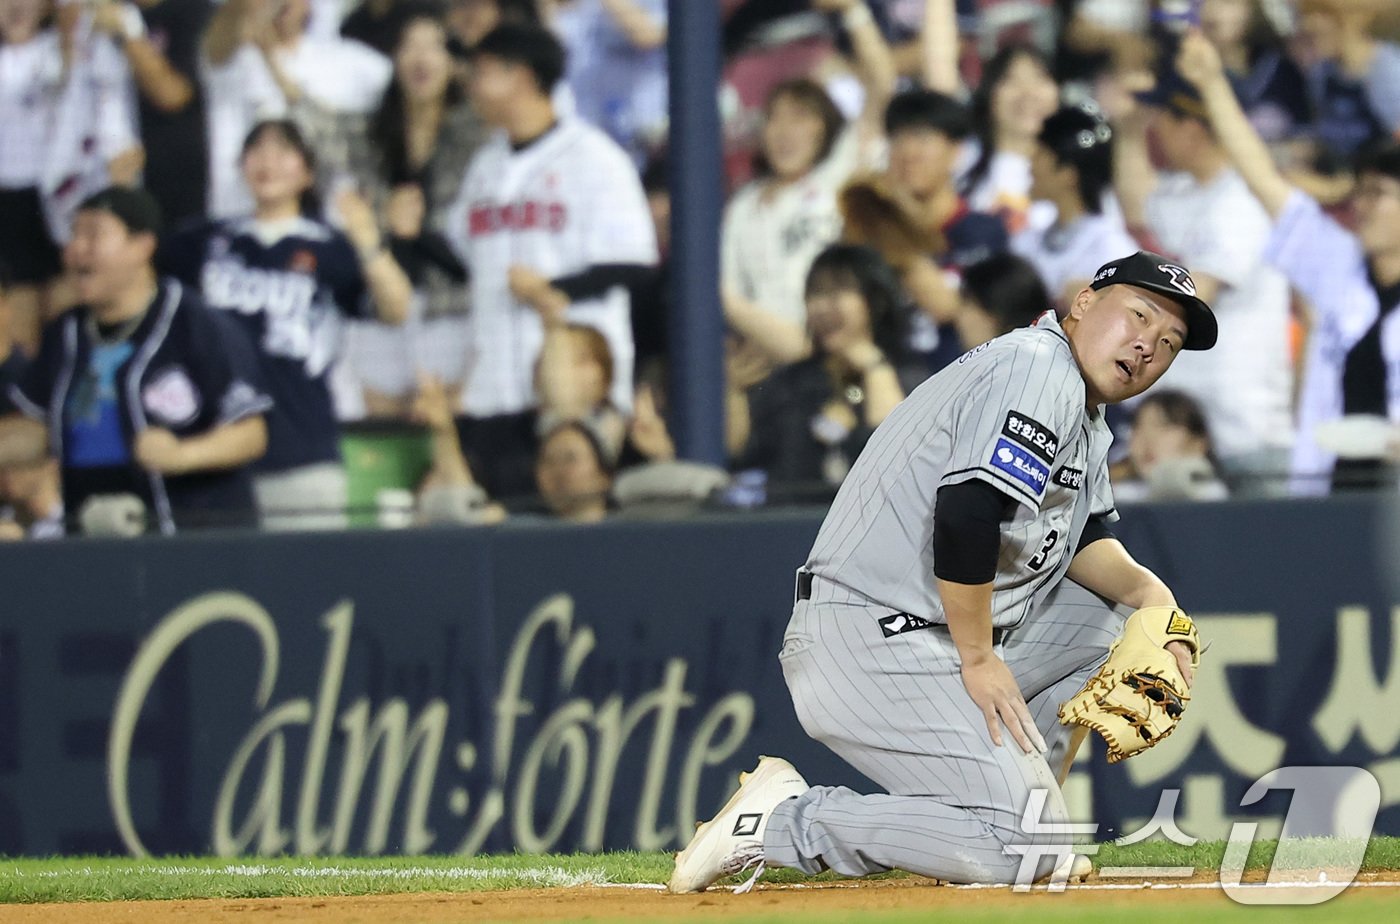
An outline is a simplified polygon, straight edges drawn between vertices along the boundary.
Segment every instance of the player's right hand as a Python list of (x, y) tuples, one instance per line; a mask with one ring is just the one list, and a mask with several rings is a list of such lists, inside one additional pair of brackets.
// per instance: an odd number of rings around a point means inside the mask
[(1026, 754), (1048, 752), (1048, 748), (1035, 724), (1014, 676), (1003, 660), (991, 653), (984, 659), (974, 662), (964, 660), (961, 670), (962, 678), (971, 698), (983, 713), (994, 745), (1001, 746), (1003, 742), (1001, 727), (1004, 723), (1014, 740)]

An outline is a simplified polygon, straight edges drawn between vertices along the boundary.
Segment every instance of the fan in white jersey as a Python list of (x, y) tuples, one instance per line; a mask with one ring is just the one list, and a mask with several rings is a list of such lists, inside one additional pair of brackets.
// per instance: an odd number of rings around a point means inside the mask
[(1028, 229), (1012, 239), (1012, 249), (1035, 266), (1057, 304), (1066, 304), (1085, 286), (1097, 268), (1114, 257), (1137, 247), (1124, 225), (1121, 212), (1107, 195), (1112, 181), (1113, 131), (1095, 110), (1083, 107), (1064, 107), (1047, 119), (1041, 130), (1031, 162), (1032, 197), (1054, 205), (1056, 218), (1048, 227)]
[[(884, 420), (847, 476), (798, 575), (793, 613), (778, 657), (803, 729), (884, 790), (863, 795), (844, 787), (809, 786), (788, 762), (767, 757), (716, 818), (701, 828), (678, 860), (668, 887), (674, 892), (700, 891), (722, 876), (764, 864), (857, 876), (900, 869), (951, 882), (1009, 883), (1017, 879), (1024, 853), (1043, 876), (1069, 858), (1026, 849), (1060, 844), (1068, 813), (1054, 772), (1067, 770), (1076, 742), (1056, 714), (1102, 664), (1125, 621), (1115, 606), (1177, 605), (1171, 589), (1131, 557), (1106, 526), (1116, 518), (1107, 472), (1108, 432), (1102, 406), (1139, 395), (1161, 378), (1181, 350), (1208, 350), (1216, 340), (1215, 317), (1197, 297), (1189, 271), (1155, 254), (1140, 252), (1105, 265), (1074, 301), (1062, 326), (1048, 311), (1037, 324), (990, 341), (928, 379)], [(1191, 656), (1180, 642), (1170, 644), (1189, 683)], [(1035, 797), (1044, 798), (1038, 817), (1039, 831), (1023, 823)]]
[(1380, 460), (1339, 460), (1331, 449), (1319, 444), (1317, 430), (1345, 415), (1378, 415), (1400, 423), (1400, 304), (1400, 146), (1387, 145), (1359, 161), (1353, 204), (1358, 226), (1354, 235), (1325, 213), (1316, 201), (1290, 184), (1268, 156), (1267, 150), (1240, 107), (1215, 49), (1200, 35), (1184, 38), (1176, 67), (1199, 91), (1216, 138), (1269, 216), (1264, 255), (1308, 301), (1314, 314), (1298, 411), (1298, 434), (1291, 461), (1292, 491), (1316, 495), (1332, 488), (1363, 488), (1394, 484)]
[(832, 98), (819, 82), (802, 76), (779, 83), (770, 92), (765, 103), (753, 180), (735, 193), (725, 210), (721, 236), (721, 266), (726, 320), (733, 329), (779, 365), (804, 359), (812, 350), (806, 331), (805, 286), (808, 272), (816, 256), (841, 235), (841, 218), (837, 203), (837, 191), (858, 169), (874, 167), (879, 148), (884, 108), (895, 91), (896, 71), (892, 54), (862, 0), (824, 0), (822, 7), (845, 9), (843, 21), (852, 42), (856, 73), (862, 75), (863, 102), (861, 112), (849, 127)]
[(51, 0), (9, 0), (0, 11), (0, 257), (11, 275), (9, 295), (15, 341), (27, 355), (38, 349), (40, 325), (63, 306), (56, 285), (62, 272), (60, 249), (67, 239), (78, 202), (111, 183), (134, 183), (139, 174), (141, 153), (131, 103), (133, 91), (130, 72), (116, 44), (92, 28), (93, 10), (73, 8), (57, 23)]
[(596, 328), (606, 337), (614, 361), (613, 405), (628, 410), (634, 353), (627, 286), (646, 277), (657, 256), (651, 218), (635, 167), (619, 146), (599, 130), (576, 119), (559, 119), (550, 96), (564, 69), (564, 52), (553, 35), (542, 27), (505, 23), (490, 32), (472, 49), (470, 96), (480, 116), (498, 130), (473, 158), (455, 201), (445, 215), (443, 232), (467, 268), (472, 300), (467, 336), (469, 353), (462, 405), (466, 415), (462, 441), (483, 485), (495, 497), (532, 493), (531, 470), (535, 456), (535, 366), (547, 339), (541, 313), (567, 301), (566, 321)]
[(345, 115), (367, 115), (377, 106), (392, 75), (390, 60), (367, 45), (318, 30), (312, 21), (311, 0), (226, 0), (214, 15), (205, 34), (203, 78), (206, 94), (209, 129), (210, 182), (208, 215), (222, 219), (247, 213), (254, 205), (240, 178), (240, 146), (249, 129), (260, 120), (290, 116), (311, 140), (328, 179), (345, 170)]
[[(1177, 76), (1165, 74), (1146, 101), (1154, 108), (1146, 123), (1147, 131), (1119, 131), (1116, 150), (1119, 197), (1130, 226), (1145, 228), (1165, 253), (1193, 267), (1203, 296), (1219, 310), (1222, 349), (1211, 354), (1183, 357), (1176, 385), (1204, 406), (1224, 473), (1235, 494), (1276, 495), (1286, 491), (1286, 472), (1293, 439), (1292, 401), (1294, 376), (1290, 342), (1290, 301), (1286, 276), (1264, 258), (1270, 223), (1268, 214), (1231, 162), (1207, 121), (1205, 107), (1197, 92)], [(1148, 138), (1166, 168), (1153, 170), (1147, 156)]]

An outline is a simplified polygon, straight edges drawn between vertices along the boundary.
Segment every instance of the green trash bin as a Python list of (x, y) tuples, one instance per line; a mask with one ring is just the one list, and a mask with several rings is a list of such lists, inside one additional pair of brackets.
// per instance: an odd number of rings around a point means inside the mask
[(401, 421), (362, 421), (341, 425), (341, 450), (348, 477), (348, 498), (351, 527), (376, 527), (378, 523), (377, 497), (381, 490), (388, 488), (413, 490), (430, 467), (431, 447), (429, 435), (425, 429)]

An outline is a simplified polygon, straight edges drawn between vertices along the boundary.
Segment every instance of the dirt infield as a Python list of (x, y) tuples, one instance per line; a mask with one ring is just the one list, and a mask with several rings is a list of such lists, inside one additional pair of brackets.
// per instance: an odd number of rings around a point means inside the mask
[[(715, 918), (768, 915), (904, 912), (1005, 908), (1025, 911), (1028, 903), (1088, 905), (1099, 911), (1126, 904), (1141, 909), (1149, 896), (1153, 903), (1224, 909), (1233, 905), (1220, 889), (1199, 877), (1190, 887), (1096, 882), (1071, 887), (1061, 896), (1040, 890), (1018, 895), (1008, 889), (945, 887), (924, 879), (762, 887), (745, 896), (718, 890), (699, 895), (672, 896), (654, 890), (628, 887), (591, 887), (520, 890), (485, 893), (434, 893), (326, 898), (216, 899), (193, 901), (147, 901), (3, 906), (0, 916), (7, 924), (38, 922), (180, 924), (198, 922), (217, 924), (278, 924), (291, 921), (313, 924), (457, 924), (461, 922), (515, 921), (642, 920), (661, 922), (693, 917)], [(1362, 876), (1362, 887), (1349, 890), (1328, 906), (1343, 913), (1347, 903), (1364, 899), (1400, 901), (1400, 883), (1394, 874)]]

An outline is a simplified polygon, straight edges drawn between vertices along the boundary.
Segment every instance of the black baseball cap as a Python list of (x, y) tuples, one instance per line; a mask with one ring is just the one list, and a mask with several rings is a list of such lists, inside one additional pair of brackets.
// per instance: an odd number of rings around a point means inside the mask
[(1186, 310), (1187, 334), (1182, 348), (1188, 350), (1209, 350), (1216, 344), (1218, 333), (1217, 321), (1210, 307), (1196, 295), (1196, 285), (1187, 268), (1162, 255), (1147, 251), (1139, 252), (1107, 263), (1098, 270), (1090, 284), (1090, 289), (1099, 290), (1112, 285), (1124, 284), (1146, 289), (1165, 296), (1179, 304)]
[(1133, 94), (1139, 102), (1168, 110), (1179, 117), (1189, 117), (1209, 124), (1209, 116), (1204, 102), (1198, 90), (1171, 68), (1167, 68), (1156, 76), (1156, 80), (1152, 89)]
[(161, 211), (154, 197), (144, 189), (113, 185), (89, 196), (79, 204), (78, 211), (104, 211), (111, 214), (123, 223), (130, 233), (148, 233), (159, 234), (162, 227)]
[[(1198, 89), (1175, 70), (1174, 66), (1169, 65), (1156, 74), (1154, 86), (1149, 90), (1134, 93), (1134, 97), (1141, 103), (1166, 110), (1179, 118), (1192, 118), (1210, 127), (1211, 122), (1208, 109)], [(1235, 77), (1227, 73), (1226, 78), (1237, 98), (1241, 98), (1241, 85)]]
[(543, 25), (512, 22), (503, 22), (485, 35), (476, 45), (468, 49), (469, 60), (482, 56), (494, 57), (506, 62), (522, 65), (530, 69), (541, 92), (549, 94), (563, 77), (566, 66), (566, 50), (552, 32)]

